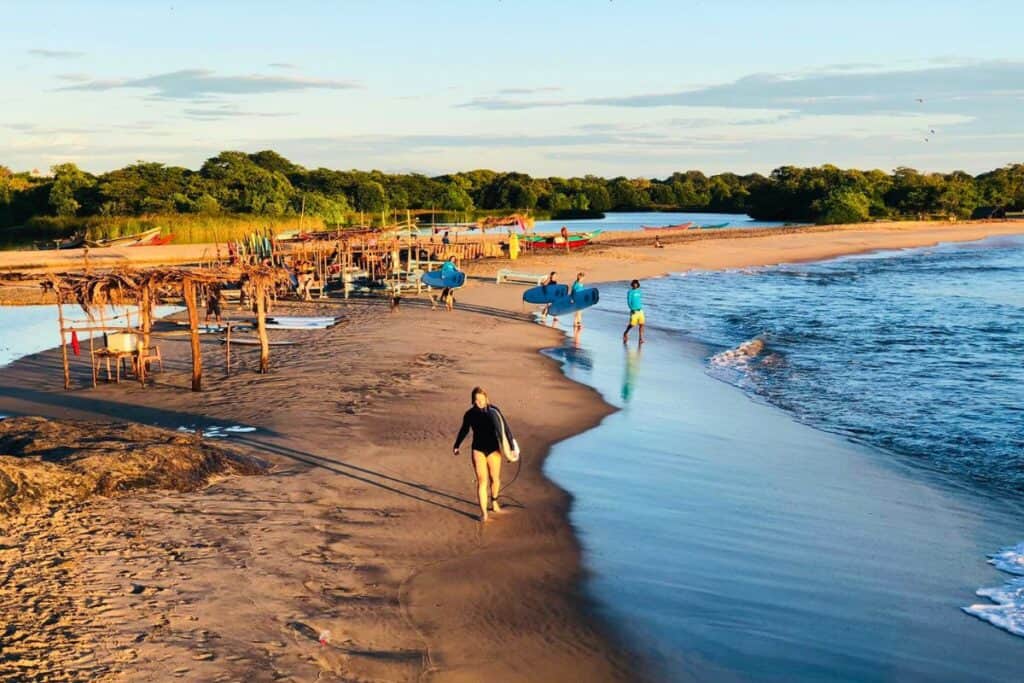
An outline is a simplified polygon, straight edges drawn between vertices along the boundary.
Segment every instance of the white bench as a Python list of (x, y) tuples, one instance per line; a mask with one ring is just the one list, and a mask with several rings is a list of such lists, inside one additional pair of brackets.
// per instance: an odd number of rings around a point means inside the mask
[(506, 282), (541, 285), (547, 276), (546, 274), (532, 274), (512, 271), (511, 269), (502, 269), (498, 271), (496, 279), (497, 285)]

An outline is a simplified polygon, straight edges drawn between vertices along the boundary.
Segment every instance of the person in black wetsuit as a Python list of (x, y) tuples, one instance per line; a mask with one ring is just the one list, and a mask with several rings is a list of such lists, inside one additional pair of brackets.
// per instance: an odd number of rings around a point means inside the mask
[[(471, 398), (473, 405), (464, 415), (462, 425), (454, 442), (453, 455), (458, 456), (460, 452), (460, 445), (471, 429), (473, 433), (472, 442), (472, 462), (477, 480), (479, 502), (482, 522), (488, 522), (488, 508), (489, 494), (492, 501), (491, 508), (495, 513), (501, 511), (498, 499), (501, 486), (500, 474), (502, 458), (496, 426), (496, 415), (501, 419), (496, 407), (490, 405), (484, 389), (477, 387), (472, 390)], [(510, 444), (514, 438), (510, 429), (505, 421), (507, 437)]]

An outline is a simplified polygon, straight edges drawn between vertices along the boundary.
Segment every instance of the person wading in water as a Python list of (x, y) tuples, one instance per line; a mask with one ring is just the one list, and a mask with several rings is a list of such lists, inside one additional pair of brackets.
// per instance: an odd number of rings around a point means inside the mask
[(485, 390), (477, 386), (471, 393), (472, 406), (464, 415), (462, 425), (454, 442), (453, 455), (457, 457), (460, 453), (460, 445), (471, 429), (473, 433), (472, 442), (472, 462), (477, 481), (479, 505), (481, 510), (480, 521), (488, 522), (488, 503), (491, 499), (491, 509), (495, 512), (500, 512), (501, 508), (498, 502), (498, 497), (501, 487), (502, 435), (507, 444), (514, 444), (514, 439), (510, 427), (498, 408), (490, 404)]

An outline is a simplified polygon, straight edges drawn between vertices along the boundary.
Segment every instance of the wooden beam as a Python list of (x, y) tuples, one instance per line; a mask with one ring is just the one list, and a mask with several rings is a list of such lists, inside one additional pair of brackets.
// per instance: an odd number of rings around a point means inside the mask
[(266, 326), (266, 301), (267, 293), (264, 285), (261, 282), (257, 287), (256, 297), (257, 315), (257, 330), (260, 343), (260, 372), (264, 374), (269, 373), (269, 341)]
[(202, 369), (202, 360), (198, 329), (199, 319), (197, 307), (195, 281), (186, 277), (183, 281), (183, 294), (188, 312), (191, 342), (192, 360), (192, 391), (201, 391)]
[(69, 362), (65, 337), (65, 326), (62, 308), (63, 304), (59, 286), (55, 290), (57, 298), (58, 315), (60, 328), (61, 346), (64, 377), (64, 386), (65, 390), (70, 390), (70, 381)]

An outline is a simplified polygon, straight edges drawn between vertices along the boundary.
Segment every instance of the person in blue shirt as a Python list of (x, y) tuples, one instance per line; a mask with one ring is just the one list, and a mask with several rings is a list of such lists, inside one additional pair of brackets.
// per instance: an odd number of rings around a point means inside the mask
[(457, 270), (452, 258), (449, 257), (442, 265), (441, 271), (442, 277), (446, 279), (452, 276)]
[(640, 344), (644, 343), (644, 329), (645, 319), (642, 301), (642, 295), (639, 281), (634, 279), (630, 285), (630, 289), (627, 294), (627, 303), (630, 314), (629, 322), (623, 334), (623, 344), (628, 343), (628, 336), (631, 329), (635, 326), (638, 328), (639, 340)]
[(442, 238), (442, 244), (446, 246), (450, 244), (449, 232), (445, 231)]
[[(584, 289), (583, 280), (584, 276), (584, 272), (579, 272), (573, 284), (570, 288), (569, 295), (571, 300), (575, 302), (575, 297), (578, 292)], [(575, 313), (574, 324), (574, 329), (578, 330), (582, 328), (582, 311), (578, 311)]]

